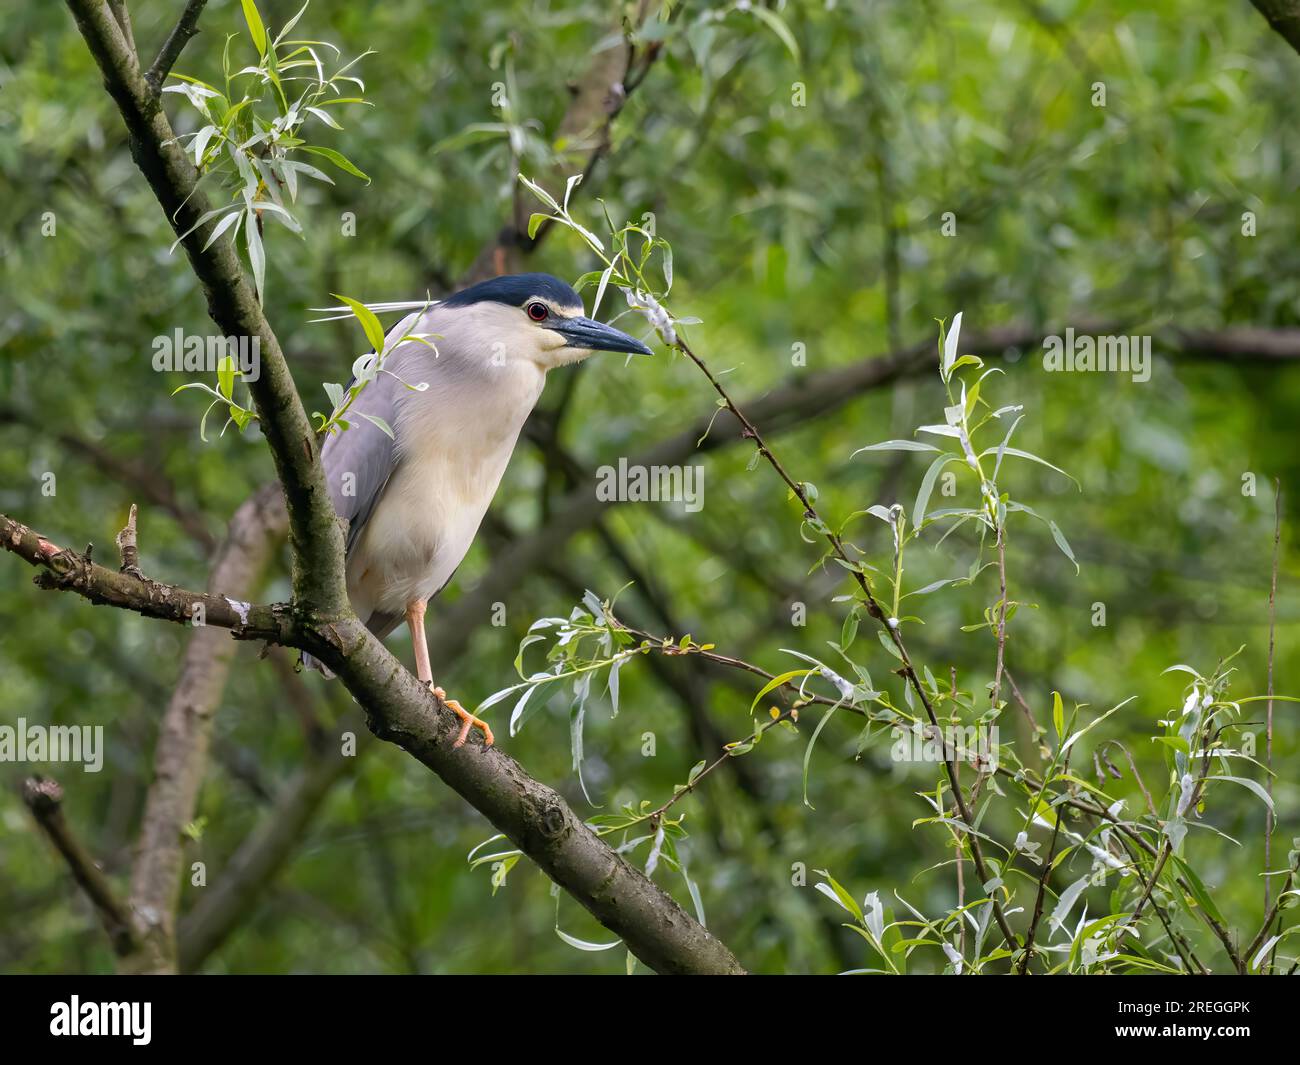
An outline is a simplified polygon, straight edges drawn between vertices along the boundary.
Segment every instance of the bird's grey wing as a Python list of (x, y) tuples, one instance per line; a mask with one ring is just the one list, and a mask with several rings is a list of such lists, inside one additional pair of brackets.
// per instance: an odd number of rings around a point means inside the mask
[(348, 412), (349, 428), (330, 437), (323, 446), (322, 459), (331, 499), (338, 515), (349, 522), (347, 550), (349, 555), (372, 512), (396, 464), (394, 442), (384, 431), (361, 415), (369, 415), (382, 419), (390, 428), (396, 423), (396, 382), (386, 375), (382, 375), (364, 388)]
[(401, 614), (388, 613), (377, 611), (372, 613), (365, 623), (367, 627), (378, 639), (383, 640), (405, 621), (405, 616)]

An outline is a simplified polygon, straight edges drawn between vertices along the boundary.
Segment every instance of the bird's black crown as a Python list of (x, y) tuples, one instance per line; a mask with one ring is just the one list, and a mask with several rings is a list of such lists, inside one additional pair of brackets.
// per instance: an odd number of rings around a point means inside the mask
[(545, 298), (557, 306), (582, 308), (582, 301), (578, 294), (571, 286), (552, 275), (544, 273), (524, 273), (497, 277), (476, 284), (453, 295), (446, 300), (444, 305), (450, 307), (461, 307), (488, 301), (519, 307), (532, 297)]

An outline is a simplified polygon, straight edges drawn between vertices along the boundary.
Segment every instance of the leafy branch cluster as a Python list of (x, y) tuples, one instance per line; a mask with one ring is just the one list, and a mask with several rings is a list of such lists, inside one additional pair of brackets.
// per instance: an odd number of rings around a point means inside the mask
[(228, 232), (233, 241), (243, 227), (245, 248), (259, 301), (264, 297), (266, 259), (263, 241), (263, 220), (267, 215), (301, 237), (303, 227), (290, 208), (297, 202), (300, 177), (333, 185), (330, 176), (297, 156), (306, 153), (367, 182), (369, 178), (338, 150), (306, 140), (306, 127), (313, 122), (338, 130), (343, 128), (330, 109), (366, 103), (360, 95), (341, 95), (364, 92), (364, 82), (350, 71), (368, 52), (327, 73), (321, 55), (326, 49), (338, 59), (342, 51), (331, 42), (293, 39), (289, 36), (309, 5), (305, 3), (273, 39), (269, 37), (254, 0), (242, 0), (248, 35), (258, 54), (258, 61), (235, 70), (230, 48), (238, 35), (227, 35), (223, 55), (223, 83), (221, 88), (189, 75), (170, 73), (177, 83), (165, 86), (161, 92), (180, 94), (193, 106), (203, 124), (196, 132), (179, 136), (201, 174), (215, 179), (229, 194), (231, 201), (206, 212), (173, 245), (173, 249), (190, 233), (217, 218), (204, 245), (204, 249)]
[[(977, 356), (959, 353), (960, 314), (939, 338), (939, 376), (947, 400), (942, 422), (920, 425), (916, 433), (952, 442), (950, 449), (918, 439), (886, 441), (855, 452), (902, 451), (932, 454), (910, 513), (900, 504), (870, 506), (835, 528), (818, 513), (816, 486), (794, 480), (674, 325), (682, 323), (661, 302), (671, 284), (671, 250), (666, 241), (633, 225), (616, 227), (610, 219), (611, 250), (542, 188), (520, 177), (549, 209), (533, 222), (555, 221), (574, 231), (604, 265), (582, 277), (601, 294), (614, 283), (668, 344), (695, 361), (719, 393), (719, 407), (730, 411), (803, 508), (802, 524), (829, 544), (823, 557), (850, 572), (857, 590), (836, 600), (851, 603), (835, 653), (849, 664), (847, 670), (793, 650), (809, 667), (776, 674), (718, 653), (711, 644), (635, 638), (591, 592), (569, 620), (543, 619), (528, 634), (519, 654), (554, 630), (550, 656), (556, 667), (492, 696), (483, 708), (521, 691), (512, 720), (522, 721), (522, 709), (553, 676), (580, 676), (584, 694), (601, 668), (614, 674), (635, 654), (662, 650), (703, 656), (768, 678), (751, 705), (751, 715), (769, 693), (794, 700), (789, 712), (769, 711), (782, 724), (794, 729), (799, 709), (812, 703), (828, 707), (804, 748), (804, 789), (814, 745), (830, 718), (842, 708), (867, 719), (858, 742), (859, 754), (878, 737), (919, 730), (935, 747), (945, 773), (924, 797), (933, 812), (913, 825), (941, 825), (955, 855), (935, 868), (957, 866), (956, 904), (932, 917), (894, 892), (908, 913), (899, 920), (874, 891), (861, 906), (827, 871), (819, 888), (852, 915), (850, 926), (870, 944), (880, 963), (862, 972), (902, 972), (918, 949), (937, 949), (946, 971), (979, 973), (1009, 966), (1020, 971), (1208, 973), (1190, 935), (1200, 925), (1217, 937), (1235, 971), (1273, 971), (1275, 947), (1300, 927), (1281, 930), (1276, 917), (1299, 897), (1295, 850), (1286, 869), (1270, 872), (1285, 881), (1255, 938), (1243, 950), (1185, 853), (1189, 826), (1213, 829), (1204, 819), (1207, 791), (1222, 781), (1246, 787), (1272, 810), (1271, 796), (1257, 781), (1227, 772), (1231, 758), (1255, 759), (1230, 745), (1243, 705), (1269, 697), (1230, 698), (1227, 661), (1207, 676), (1183, 664), (1171, 668), (1192, 674), (1184, 706), (1161, 723), (1169, 780), (1159, 809), (1128, 757), (1149, 809), (1126, 815), (1126, 799), (1106, 791), (1103, 761), (1112, 778), (1124, 777), (1105, 753), (1117, 740), (1103, 742), (1094, 755), (1100, 783), (1091, 784), (1069, 768), (1079, 741), (1132, 699), (1081, 722), (1084, 704), (1067, 713), (1060, 693), (1053, 693), (1051, 734), (1033, 722), (1047, 768), (1036, 773), (1009, 744), (996, 743), (991, 752), (959, 750), (948, 737), (947, 726), (994, 729), (1009, 705), (1003, 694), (1007, 627), (1019, 604), (1009, 598), (1006, 550), (1009, 515), (1019, 513), (1045, 524), (1059, 550), (1079, 569), (1061, 527), (1001, 487), (1004, 460), (1028, 460), (1070, 477), (1048, 460), (1010, 444), (1024, 416), (1022, 405), (995, 405), (989, 397), (992, 373)], [(998, 595), (970, 631), (989, 630), (997, 660), (986, 701), (960, 688), (955, 667), (946, 684), (910, 656), (902, 637), (903, 625), (922, 621), (903, 612), (906, 599), (973, 582), (989, 568), (998, 575)], [(967, 523), (978, 530), (977, 555), (963, 574), (912, 589), (905, 581), (907, 547), (932, 525), (944, 528), (936, 547)], [(851, 655), (863, 613), (879, 622), (878, 637), (904, 681), (901, 703), (873, 683), (866, 666)], [(867, 564), (864, 551), (843, 538), (851, 521), (870, 514), (891, 528), (893, 551), (887, 568)], [(976, 491), (971, 504), (931, 508), (936, 483), (949, 468)], [(649, 820), (694, 788), (707, 765), (699, 763), (663, 808), (645, 802), (624, 811), (627, 827)], [(1112, 887), (1107, 914), (1095, 918), (1080, 902), (1088, 888)], [(647, 280), (644, 268), (655, 250), (663, 256), (665, 286), (659, 294)], [(761, 739), (762, 727), (748, 739), (728, 745), (723, 757), (744, 755)], [(991, 822), (1009, 819), (1020, 827), (1010, 844), (1001, 841)], [(974, 864), (978, 890), (967, 900), (963, 866)], [(958, 771), (963, 763), (974, 769), (974, 780), (964, 787)], [(1013, 930), (1009, 918), (1024, 913), (1028, 923), (1022, 933)], [(574, 748), (575, 767), (581, 762), (580, 711)], [(1046, 935), (1039, 941), (1039, 927), (1050, 898)], [(1057, 889), (1049, 882), (1058, 871), (1070, 881)], [(595, 653), (583, 655), (584, 637), (594, 637)], [(1016, 693), (1032, 722), (1035, 713)]]

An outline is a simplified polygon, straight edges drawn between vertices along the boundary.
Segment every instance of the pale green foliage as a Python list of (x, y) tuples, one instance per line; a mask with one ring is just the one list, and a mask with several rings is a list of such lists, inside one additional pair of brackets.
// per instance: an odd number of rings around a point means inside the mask
[[(1165, 821), (1176, 768), (1157, 719), (1176, 718), (1192, 677), (1160, 670), (1182, 660), (1213, 678), (1216, 659), (1246, 642), (1232, 688), (1264, 691), (1274, 476), (1281, 477), (1284, 514), (1277, 610), (1276, 683), (1289, 691), (1296, 671), (1294, 369), (1186, 356), (1172, 330), (1295, 327), (1299, 154), (1287, 150), (1297, 57), (1248, 5), (1074, 4), (1068, 29), (1110, 90), (1106, 109), (1033, 7), (978, 0), (937, 23), (913, 5), (769, 3), (797, 41), (802, 63), (757, 14), (734, 5), (665, 5), (632, 39), (661, 52), (611, 129), (610, 148), (568, 205), (610, 247), (594, 196), (618, 219), (654, 214), (674, 244), (673, 302), (709, 321), (691, 334), (745, 400), (822, 378), (932, 335), (931, 315), (965, 306), (967, 347), (1008, 371), (996, 390), (1030, 410), (1011, 441), (1078, 476), (1084, 495), (1046, 467), (1011, 455), (994, 480), (1066, 530), (1083, 575), (1061, 560), (1047, 525), (1009, 517), (1010, 669), (1038, 724), (1016, 702), (1002, 715), (1004, 767), (1045, 769), (1058, 751), (1053, 689), (1073, 769), (1043, 797), (1051, 813), (1064, 787), (1085, 802), (1099, 786), (1152, 846), (1163, 843), (1128, 756)], [(0, 131), (3, 414), (41, 420), (0, 424), (5, 511), (69, 542), (92, 537), (102, 563), (129, 501), (139, 500), (146, 571), (195, 588), (208, 579), (211, 554), (177, 515), (214, 534), (271, 472), (264, 447), (195, 448), (170, 392), (142, 355), (151, 336), (212, 329), (190, 270), (156, 256), (174, 237), (134, 167), (125, 135), (65, 4), (22, 4), (0, 21)], [(966, 967), (1001, 945), (966, 855), (966, 945), (948, 918), (957, 898), (953, 825), (910, 826), (940, 767), (893, 762), (886, 728), (842, 704), (812, 749), (806, 808), (799, 764), (826, 705), (814, 702), (708, 777), (695, 768), (722, 749), (693, 731), (694, 713), (743, 749), (752, 726), (801, 696), (757, 678), (686, 656), (663, 663), (694, 682), (689, 702), (640, 660), (622, 669), (617, 719), (598, 670), (587, 699), (585, 771), (597, 818), (637, 819), (697, 782), (663, 817), (691, 828), (679, 841), (713, 925), (754, 972), (940, 971), (959, 949)], [(266, 305), (304, 398), (348, 372), (364, 329), (300, 327), (330, 291), (384, 298), (453, 286), (517, 210), (518, 171), (550, 181), (572, 83), (599, 48), (624, 47), (605, 3), (429, 3), (315, 0), (294, 32), (381, 54), (365, 71), (370, 109), (327, 107), (349, 127), (342, 135), (312, 116), (296, 135), (342, 148), (375, 179), (364, 188), (305, 151), (287, 153), (338, 180), (300, 179), (295, 213), (311, 241), (267, 241)], [(206, 971), (625, 971), (621, 955), (576, 950), (553, 930), (554, 900), (541, 876), (513, 876), (502, 900), (463, 861), (485, 826), (410, 760), (374, 744), (329, 791)], [(835, 702), (840, 690), (782, 647), (817, 657), (858, 686), (841, 646), (904, 713), (915, 716), (870, 618), (834, 592), (785, 494), (735, 440), (702, 456), (714, 491), (688, 523), (647, 505), (611, 507), (603, 524), (644, 578), (618, 599), (617, 616), (658, 636), (687, 630)], [(69, 822), (121, 885), (141, 793), (154, 777), (152, 740), (189, 633), (40, 591), (15, 571), (4, 604), (0, 691), (30, 722), (104, 724), (111, 761), (103, 774), (66, 774)], [(523, 437), (476, 548), (429, 615), (438, 679), (468, 707), (500, 686), (531, 618), (565, 613), (574, 585), (613, 590), (632, 575), (592, 534), (558, 535), (551, 556), (571, 582), (534, 563), (511, 572), (500, 626), (456, 605), (511, 558), (496, 536), (552, 535), (567, 483), (557, 455)], [(863, 391), (822, 415), (758, 420), (832, 524), (869, 503), (905, 508), (904, 536), (942, 506), (942, 473), (955, 472), (970, 510), (982, 505), (956, 439), (911, 433), (917, 411), (950, 403), (932, 379)], [(194, 857), (223, 868), (278, 815), (266, 797), (319, 770), (286, 697), (295, 683), (330, 732), (355, 708), (341, 684), (284, 675), (243, 646), (221, 707), (196, 817), (208, 819)], [(1286, 892), (1289, 831), (1277, 832), (1265, 866), (1262, 800), (1241, 783), (1211, 783), (1154, 895), (1210, 969), (1232, 967), (1203, 914), (1214, 913), (1243, 951), (1261, 920), (1264, 885)], [(986, 527), (974, 517), (937, 545), (951, 518), (905, 544), (901, 613), (925, 691), (959, 690), (939, 711), (970, 723), (989, 708), (991, 572), (967, 579)], [(681, 361), (606, 358), (551, 376), (540, 413), (582, 465), (639, 454), (706, 421), (715, 400)], [(111, 950), (10, 788), (0, 833), (1, 953), (12, 971), (111, 971)], [(1008, 352), (969, 345), (977, 327), (1081, 325), (1087, 319), (1153, 334), (1155, 374), (1147, 385), (1041, 370), (1036, 343)], [(1133, 902), (1133, 875), (1078, 889), (1061, 930), (1049, 918), (1096, 856), (1065, 830), (1124, 864), (1123, 835), (1068, 806), (1038, 941), (1054, 946)], [(1037, 794), (1001, 772), (982, 789), (978, 829), (1012, 849), (1013, 928), (1026, 927), (1051, 829), (1034, 820), (1022, 847), (1016, 839)], [(573, 689), (560, 683), (506, 747), (538, 778), (581, 801), (563, 728)], [(177, 67), (221, 89), (225, 35), (235, 31), (230, 68), (261, 63), (240, 3), (211, 4)], [(1279, 821), (1295, 820), (1296, 708), (1279, 702), (1272, 754)], [(607, 266), (581, 241), (554, 231), (519, 264), (570, 278)], [(175, 511), (148, 504), (130, 480), (104, 472), (62, 438), (85, 438), (174, 495)], [(893, 527), (869, 514), (851, 526), (873, 582), (895, 573)], [(855, 448), (898, 436), (948, 449), (923, 512), (913, 503), (935, 451), (848, 457)], [(141, 49), (163, 41), (183, 4), (130, 4)], [(235, 166), (225, 148), (209, 198), (245, 218)], [(523, 155), (498, 131), (452, 151), (445, 146), (470, 124), (508, 122), (522, 130)], [(163, 97), (185, 148), (210, 120), (174, 94)], [(1274, 947), (1283, 972), (1297, 952), (1291, 908), (1249, 960)], [(582, 942), (606, 944), (610, 936), (567, 901), (558, 927)], [(1262, 735), (1266, 703), (1244, 700), (1225, 745)], [(1140, 932), (1158, 965), (1170, 951), (1150, 902)], [(898, 919), (927, 923), (931, 942), (898, 952)], [(1267, 783), (1255, 764), (1214, 758), (1212, 772)], [(492, 888), (521, 867), (499, 840), (493, 860)], [(282, 555), (256, 598), (287, 594)], [(812, 867), (832, 872), (851, 904), (832, 903)], [(270, 37), (298, 8), (260, 5)], [(690, 910), (689, 890), (659, 862), (656, 876)], [(184, 881), (181, 912), (191, 914), (210, 892)], [(548, 643), (530, 647), (528, 673), (547, 669)], [(348, 236), (331, 223), (348, 210), (364, 221)], [(890, 239), (898, 249), (897, 296), (888, 289)], [(807, 604), (806, 628), (791, 626), (790, 599)], [(883, 958), (841, 918), (888, 944)], [(495, 82), (508, 83), (508, 111), (492, 102)], [(806, 344), (806, 366), (790, 366), (792, 342)], [(43, 472), (58, 472), (58, 496), (43, 494)], [(1107, 605), (1105, 628), (1088, 621), (1093, 602)], [(645, 279), (663, 289), (657, 251)], [(402, 632), (389, 647), (410, 663)], [(673, 618), (656, 620), (652, 590)]]
[(368, 177), (338, 150), (304, 139), (308, 124), (343, 129), (331, 109), (365, 102), (361, 97), (343, 92), (365, 92), (362, 80), (350, 71), (367, 52), (327, 74), (322, 52), (338, 57), (341, 50), (329, 42), (288, 38), (309, 5), (305, 4), (274, 39), (269, 39), (254, 0), (242, 0), (249, 37), (258, 55), (258, 62), (234, 70), (230, 51), (236, 35), (227, 36), (223, 59), (224, 80), (222, 89), (198, 78), (172, 72), (178, 83), (165, 86), (162, 92), (182, 95), (198, 113), (203, 124), (196, 132), (180, 137), (203, 176), (213, 176), (234, 200), (203, 215), (193, 229), (217, 219), (204, 247), (228, 233), (233, 241), (243, 227), (245, 247), (259, 302), (264, 298), (266, 258), (263, 242), (263, 218), (270, 217), (301, 237), (303, 228), (291, 209), (297, 200), (300, 178), (334, 184), (326, 174), (301, 158), (304, 153), (326, 161), (349, 174), (368, 181)]
[[(359, 355), (352, 364), (352, 380), (346, 387), (336, 382), (325, 382), (323, 387), (332, 405), (329, 415), (313, 411), (312, 416), (318, 423), (316, 427), (319, 432), (331, 434), (351, 428), (351, 424), (345, 417), (364, 388), (381, 374), (392, 376), (412, 391), (426, 391), (428, 382), (408, 382), (386, 367), (384, 362), (403, 343), (421, 344), (436, 352), (435, 335), (415, 331), (432, 301), (407, 317), (405, 329), (395, 330), (386, 338), (383, 328), (373, 311), (359, 301), (343, 295), (333, 294), (345, 304), (360, 325), (372, 349)], [(365, 412), (358, 412), (359, 416), (374, 424), (390, 438), (394, 438), (393, 430), (382, 418)]]
[(177, 387), (172, 394), (193, 389), (209, 394), (213, 397), (200, 420), (200, 438), (206, 442), (206, 421), (213, 408), (222, 403), (228, 408), (229, 416), (221, 431), (221, 436), (232, 422), (241, 431), (258, 416), (251, 408), (251, 401), (247, 407), (234, 400), (234, 386), (238, 377), (242, 375), (233, 357), (226, 355), (218, 363), (216, 389), (199, 382), (189, 382)]
[[(853, 971), (902, 974), (917, 950), (938, 950), (938, 967), (953, 973), (999, 971), (998, 963), (1053, 972), (1187, 972), (1190, 965), (1184, 925), (1198, 920), (1223, 921), (1182, 850), (1190, 826), (1210, 827), (1188, 817), (1204, 811), (1207, 791), (1218, 781), (1246, 787), (1272, 810), (1272, 801), (1258, 781), (1227, 772), (1230, 760), (1244, 756), (1228, 742), (1240, 719), (1240, 703), (1228, 699), (1229, 658), (1208, 678), (1182, 665), (1193, 677), (1182, 711), (1162, 722), (1169, 774), (1163, 812), (1125, 813), (1125, 803), (1071, 772), (1069, 761), (1077, 745), (1090, 734), (1099, 771), (1107, 743), (1093, 730), (1134, 700), (1128, 699), (1080, 724), (1081, 704), (1066, 715), (1061, 694), (1053, 693), (1052, 734), (1037, 728), (1046, 767), (1039, 780), (1012, 745), (998, 744), (993, 751), (959, 751), (934, 733), (907, 682), (900, 685), (902, 705), (876, 686), (854, 646), (868, 602), (852, 592), (837, 598), (851, 604), (835, 653), (847, 663), (854, 683), (814, 654), (787, 651), (811, 666), (771, 676), (752, 699), (751, 715), (773, 694), (793, 699), (792, 708), (726, 748), (728, 758), (749, 754), (773, 723), (792, 728), (801, 708), (817, 703), (828, 707), (807, 741), (803, 759), (804, 803), (814, 746), (836, 711), (846, 708), (867, 720), (858, 742), (859, 753), (882, 736), (922, 735), (939, 749), (938, 761), (967, 762), (975, 774), (970, 803), (985, 792), (972, 825), (949, 806), (950, 778), (941, 774), (933, 791), (921, 795), (933, 813), (914, 819), (913, 827), (938, 826), (957, 849), (957, 861), (969, 864), (971, 837), (981, 839), (990, 881), (970, 886), (970, 897), (931, 917), (894, 891), (909, 913), (899, 918), (872, 892), (861, 907), (827, 871), (817, 888), (852, 915), (851, 929), (869, 944), (880, 965)], [(939, 375), (946, 397), (943, 421), (917, 426), (917, 433), (952, 442), (951, 450), (920, 440), (893, 440), (853, 453), (888, 451), (936, 453), (921, 481), (910, 521), (903, 505), (872, 505), (850, 516), (837, 535), (860, 515), (875, 517), (890, 527), (893, 548), (889, 566), (852, 566), (889, 586), (891, 610), (878, 631), (880, 647), (913, 671), (888, 631), (923, 619), (902, 613), (903, 600), (970, 583), (1005, 562), (982, 557), (988, 548), (1004, 549), (1009, 515), (1024, 513), (1046, 524), (1058, 549), (1079, 569), (1060, 527), (1000, 487), (1005, 458), (1029, 460), (1068, 478), (1064, 469), (1009, 444), (1024, 415), (1022, 405), (995, 405), (988, 394), (992, 370), (978, 356), (959, 354), (961, 315), (948, 331), (939, 330)], [(606, 602), (589, 593), (568, 618), (544, 618), (531, 625), (515, 663), (523, 681), (486, 699), (479, 710), (518, 695), (511, 718), (512, 735), (548, 685), (572, 681), (571, 756), (581, 781), (582, 724), (594, 674), (608, 669), (613, 710), (617, 712), (617, 671), (638, 654), (706, 654), (713, 644), (635, 641)], [(985, 701), (960, 688), (955, 668), (945, 685), (925, 666), (915, 679), (942, 724), (981, 730), (996, 726), (1009, 706), (1001, 687), (1001, 649), (1018, 603), (998, 595), (979, 625), (962, 626), (964, 631), (989, 630), (998, 649), (998, 676)], [(938, 545), (967, 522), (978, 529), (977, 552), (964, 574), (905, 591), (906, 548), (932, 526), (944, 526)], [(624, 289), (644, 280), (617, 237), (613, 255), (561, 205), (549, 200), (555, 218), (579, 234), (607, 262), (603, 277)], [(1023, 941), (1008, 945), (992, 922), (995, 899), (1007, 912), (1047, 912), (1034, 920), (1034, 954), (1028, 955)], [(590, 822), (625, 830), (646, 821), (663, 829), (659, 813), (693, 787), (705, 764), (701, 762), (664, 807), (628, 806), (623, 815)], [(937, 476), (951, 466), (976, 494), (975, 505), (929, 508)], [(985, 815), (997, 804), (1021, 821), (1010, 846), (985, 827)], [(1109, 915), (1093, 921), (1079, 901), (1086, 889), (1108, 884), (1112, 887)], [(549, 637), (552, 669), (527, 675), (522, 664), (525, 651)], [(1053, 870), (1061, 867), (1076, 878), (1057, 895), (1025, 869)], [(1091, 806), (1094, 824), (1067, 825), (1068, 805), (1081, 799)], [(1296, 899), (1294, 853), (1289, 877), (1280, 889), (1284, 906)], [(803, 524), (824, 535), (822, 520), (809, 512)], [(1261, 949), (1249, 967), (1258, 969), (1268, 951)], [(815, 503), (816, 489), (805, 483), (806, 496)]]

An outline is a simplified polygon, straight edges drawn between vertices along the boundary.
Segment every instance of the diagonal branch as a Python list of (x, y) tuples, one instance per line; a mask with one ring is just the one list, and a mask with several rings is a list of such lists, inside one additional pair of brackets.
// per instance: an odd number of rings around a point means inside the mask
[(296, 607), (311, 610), (318, 620), (327, 621), (350, 614), (343, 574), (343, 534), (332, 507), (319, 458), (319, 444), (295, 388), (278, 340), (263, 314), (230, 240), (219, 240), (204, 248), (212, 223), (196, 226), (211, 205), (198, 184), (198, 172), (183, 150), (160, 104), (104, 0), (68, 0), (68, 5), (127, 127), (133, 156), (186, 251), (195, 274), (204, 289), (210, 316), (225, 335), (256, 338), (262, 354), (261, 375), (249, 384), (261, 428), (267, 440), (289, 508), (290, 542), (294, 559), (293, 588)]
[(186, 7), (145, 75), (145, 79), (155, 95), (159, 93), (163, 82), (188, 42), (199, 32), (197, 23), (208, 0), (188, 0)]
[[(878, 602), (864, 568), (851, 558), (842, 539), (820, 516), (804, 483), (795, 481), (766, 443), (755, 423), (739, 408), (717, 377), (680, 335), (672, 345), (693, 362), (705, 376), (718, 394), (723, 405), (741, 425), (743, 436), (752, 441), (758, 453), (773, 469), (802, 507), (805, 520), (816, 523), (822, 537), (829, 545), (830, 553), (850, 571), (869, 615), (879, 623), (885, 636), (892, 644), (903, 667), (900, 672), (916, 694), (933, 729), (938, 730), (939, 724), (932, 702), (919, 677), (903, 639), (900, 626), (890, 618)], [(992, 879), (985, 860), (969, 802), (963, 795), (955, 761), (945, 753), (944, 764), (956, 807), (965, 828), (973, 862), (982, 884), (988, 884)], [(994, 918), (1008, 946), (1015, 951), (1020, 945), (1006, 918), (1004, 907), (992, 890), (987, 893)]]
[(37, 776), (26, 779), (23, 788), (23, 799), (42, 830), (66, 862), (74, 878), (94, 907), (104, 925), (116, 955), (126, 956), (136, 948), (137, 940), (129, 909), (120, 899), (107, 877), (68, 826), (61, 808), (63, 794), (60, 785), (52, 779)]
[(293, 645), (301, 639), (287, 604), (257, 605), (239, 602), (220, 595), (195, 592), (138, 575), (110, 570), (74, 550), (63, 548), (10, 517), (0, 514), (0, 546), (40, 569), (34, 583), (46, 590), (72, 591), (92, 603), (125, 609), (148, 617), (183, 624), (203, 624), (230, 630), (235, 638)]
[[(179, 678), (162, 715), (154, 757), (154, 775), (146, 797), (132, 873), (131, 902), (143, 920), (148, 969), (173, 972), (176, 966), (175, 922), (180, 890), (184, 826), (194, 819), (198, 795), (208, 760), (208, 753), (215, 717), (237, 647), (213, 626), (194, 627), (185, 648)], [(208, 594), (240, 599), (251, 594), (287, 519), (278, 486), (266, 485), (240, 506), (231, 520), (226, 539), (214, 562), (208, 581)]]
[(1251, 0), (1252, 4), (1266, 19), (1271, 27), (1300, 54), (1300, 0)]
[(497, 747), (460, 750), (452, 746), (458, 724), (424, 686), (354, 619), (345, 619), (331, 626), (328, 640), (312, 629), (294, 624), (285, 607), (233, 604), (224, 597), (204, 595), (114, 572), (56, 546), (15, 521), (0, 514), (0, 544), (58, 578), (43, 585), (73, 590), (91, 600), (166, 620), (184, 621), (194, 602), (209, 608), (209, 623), (229, 628), (237, 638), (265, 639), (310, 651), (326, 660), (366, 709), (371, 732), (405, 749), (471, 803), (554, 880), (625, 941), (634, 954), (657, 972), (680, 974), (738, 974), (744, 971), (729, 950), (647, 877), (599, 839), (554, 790), (530, 778), (515, 761)]

